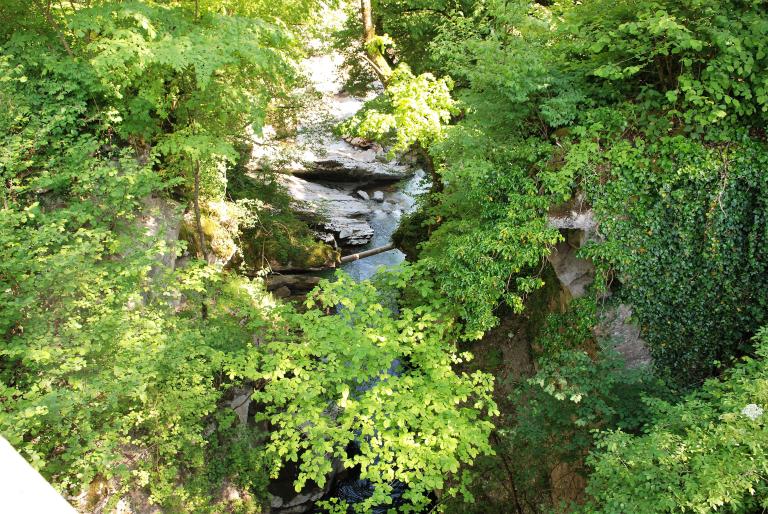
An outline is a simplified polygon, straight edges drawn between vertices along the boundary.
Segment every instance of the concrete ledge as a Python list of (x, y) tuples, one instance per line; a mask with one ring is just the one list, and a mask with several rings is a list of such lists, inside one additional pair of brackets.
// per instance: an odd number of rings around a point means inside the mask
[(76, 514), (75, 510), (4, 438), (0, 436), (0, 511), (6, 514), (23, 514), (34, 513), (57, 514)]

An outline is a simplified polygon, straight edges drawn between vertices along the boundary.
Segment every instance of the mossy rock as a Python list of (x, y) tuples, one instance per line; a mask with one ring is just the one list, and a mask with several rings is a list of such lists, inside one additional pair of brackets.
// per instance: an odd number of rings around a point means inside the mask
[(247, 269), (257, 270), (268, 266), (274, 270), (283, 270), (288, 269), (301, 270), (332, 267), (339, 260), (339, 252), (325, 243), (312, 239), (311, 234), (306, 234), (301, 230), (297, 233), (292, 234), (282, 233), (279, 238), (274, 238), (255, 230), (249, 230), (244, 233), (242, 239), (242, 256)]
[[(228, 263), (239, 249), (235, 240), (238, 229), (237, 220), (227, 215), (227, 205), (222, 202), (216, 204), (206, 205), (202, 210), (200, 219), (202, 231), (204, 235), (206, 244), (206, 252), (209, 262), (218, 262), (224, 264)], [(191, 253), (198, 255), (202, 255), (202, 247), (195, 218), (194, 212), (190, 211), (184, 215), (179, 237), (188, 242)]]

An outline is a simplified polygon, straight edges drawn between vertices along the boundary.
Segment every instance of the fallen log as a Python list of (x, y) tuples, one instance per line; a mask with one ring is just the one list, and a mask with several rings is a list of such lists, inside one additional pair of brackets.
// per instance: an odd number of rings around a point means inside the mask
[(379, 247), (357, 253), (341, 257), (339, 261), (341, 263), (345, 263), (354, 261), (375, 255), (394, 249), (395, 247), (393, 243), (389, 243), (389, 244)]
[[(268, 290), (272, 290), (277, 289), (283, 286), (287, 286), (293, 290), (298, 282), (299, 286), (297, 289), (308, 290), (316, 286), (320, 278), (306, 272), (319, 272), (329, 270), (335, 268), (335, 265), (319, 268), (303, 268), (294, 270), (290, 269), (280, 269), (278, 273), (270, 275), (266, 280)], [(395, 249), (393, 242), (383, 246), (340, 257), (336, 264), (348, 263)], [(244, 275), (250, 277), (262, 276), (262, 273), (249, 272), (245, 272)], [(279, 273), (294, 271), (294, 274), (279, 274)]]

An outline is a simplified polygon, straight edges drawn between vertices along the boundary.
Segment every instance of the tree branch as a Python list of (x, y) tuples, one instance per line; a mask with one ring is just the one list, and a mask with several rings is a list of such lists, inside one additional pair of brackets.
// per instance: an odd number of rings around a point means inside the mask
[(200, 189), (200, 166), (199, 159), (195, 159), (194, 164), (194, 194), (193, 201), (196, 223), (198, 232), (198, 236), (200, 240), (200, 247), (203, 258), (208, 262), (208, 257), (206, 247), (205, 235), (202, 227), (199, 197)]
[(50, 7), (50, 2), (47, 6), (43, 4), (41, 0), (36, 0), (35, 3), (40, 10), (53, 31), (55, 32), (67, 54), (71, 57), (75, 56), (69, 44), (60, 29), (58, 24), (51, 14)]

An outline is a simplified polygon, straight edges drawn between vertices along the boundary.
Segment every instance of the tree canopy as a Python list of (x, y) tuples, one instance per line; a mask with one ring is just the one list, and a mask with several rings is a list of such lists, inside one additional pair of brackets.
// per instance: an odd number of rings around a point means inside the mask
[[(334, 512), (392, 510), (408, 512), (753, 512), (768, 507), (765, 444), (768, 342), (768, 141), (768, 10), (760, 0), (380, 0), (356, 2), (285, 1), (6, 0), (0, 10), (0, 433), (82, 512), (111, 512), (127, 497), (167, 512), (268, 512), (271, 485), (290, 462), (298, 469), (292, 488), (324, 487), (341, 469), (371, 483), (372, 496), (352, 506), (324, 494), (313, 508)], [(363, 108), (334, 129), (343, 138), (382, 145), (385, 156), (418, 163), (432, 182), (394, 237), (410, 259), (359, 283), (342, 272), (326, 277), (302, 301), (284, 301), (267, 290), (268, 265), (281, 260), (309, 268), (339, 255), (313, 232), (313, 220), (296, 210), (275, 169), (250, 172), (253, 138), (268, 125), (294, 125), (314, 101), (301, 60), (332, 49), (344, 54), (347, 93), (375, 92)], [(547, 259), (565, 244), (596, 266), (596, 278), (583, 298), (570, 298)], [(618, 308), (627, 308), (653, 364), (638, 369), (625, 365), (607, 319)], [(551, 220), (575, 206), (595, 217), (594, 233), (580, 246)], [(234, 412), (232, 402), (243, 395), (253, 403), (244, 424)], [(338, 31), (322, 20), (346, 12)], [(391, 498), (397, 484), (405, 484), (398, 504)]]

